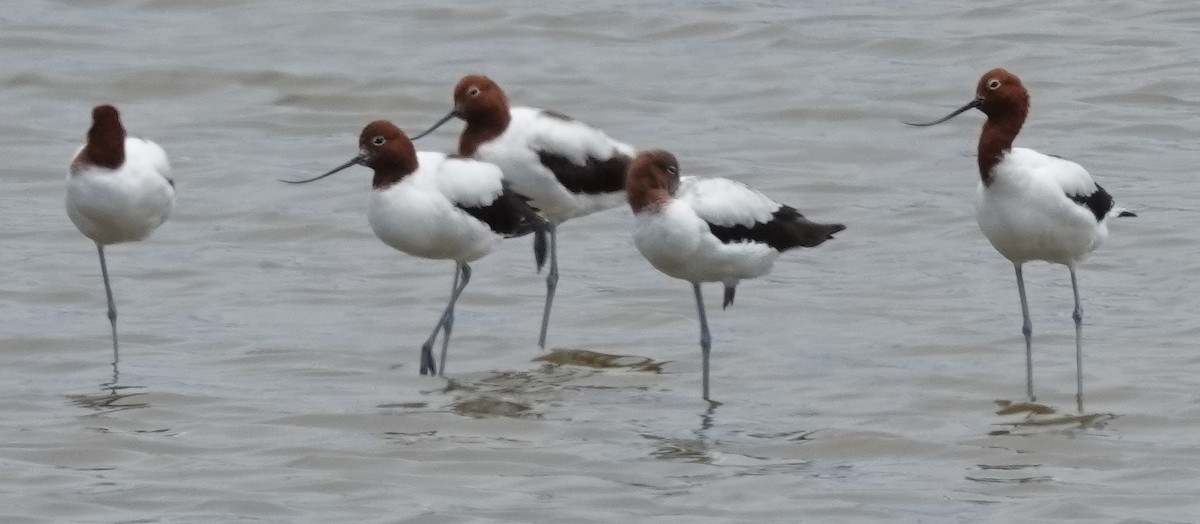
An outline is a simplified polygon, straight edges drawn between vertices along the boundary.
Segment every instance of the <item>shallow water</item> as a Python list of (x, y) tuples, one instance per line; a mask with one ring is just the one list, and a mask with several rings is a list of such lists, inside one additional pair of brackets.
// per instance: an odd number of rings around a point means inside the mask
[[(957, 2), (591, 2), (585, 8), (541, 2), (206, 2), (32, 0), (5, 6), (0, 28), (0, 158), (4, 158), (0, 227), (0, 392), (0, 520), (7, 522), (611, 522), (879, 521), (924, 522), (1195, 521), (1200, 455), (1196, 445), (1200, 284), (1194, 221), (1200, 108), (1195, 61), (1200, 11), (1193, 3), (1000, 2), (974, 7)], [(318, 173), (350, 158), (361, 125), (385, 117), (414, 132), (445, 114), (454, 82), (467, 71), (491, 74), (517, 103), (561, 110), (638, 146), (675, 151), (686, 174), (736, 177), (818, 219), (848, 224), (835, 242), (782, 257), (771, 277), (741, 284), (736, 307), (720, 311), (718, 286), (708, 287), (715, 409), (700, 400), (697, 330), (689, 285), (654, 272), (632, 246), (626, 209), (569, 222), (560, 229), (561, 279), (549, 345), (629, 357), (598, 367), (536, 362), (543, 279), (534, 273), (528, 240), (512, 241), (479, 263), (459, 305), (447, 381), (416, 376), (416, 353), (449, 294), (452, 264), (408, 258), (376, 241), (364, 219), (369, 172), (360, 168), (308, 186), (288, 187), (275, 179)], [(1065, 268), (1040, 264), (1026, 268), (1034, 335), (1039, 415), (1003, 403), (1024, 401), (1024, 357), (1012, 266), (992, 250), (974, 224), (974, 144), (982, 115), (971, 113), (932, 129), (908, 129), (898, 121), (936, 118), (969, 100), (979, 74), (999, 65), (1018, 73), (1032, 92), (1033, 109), (1018, 144), (1078, 160), (1138, 218), (1115, 222), (1110, 239), (1080, 270), (1085, 316), (1086, 414), (1074, 413), (1072, 296)], [(115, 387), (102, 286), (93, 246), (73, 228), (62, 207), (65, 165), (86, 131), (91, 105), (117, 104), (130, 131), (159, 141), (171, 155), (179, 197), (174, 215), (149, 241), (108, 249), (124, 344)], [(460, 123), (421, 141), (422, 148), (452, 149)]]

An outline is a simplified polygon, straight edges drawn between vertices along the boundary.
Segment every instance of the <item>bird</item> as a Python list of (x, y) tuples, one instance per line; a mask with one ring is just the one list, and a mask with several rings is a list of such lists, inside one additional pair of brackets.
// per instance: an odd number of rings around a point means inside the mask
[(768, 275), (780, 253), (799, 247), (816, 247), (846, 228), (843, 224), (825, 224), (812, 222), (790, 206), (779, 203), (740, 182), (720, 177), (702, 178), (680, 175), (678, 160), (672, 153), (662, 150), (649, 150), (638, 153), (630, 165), (626, 185), (627, 198), (635, 218), (633, 237), (637, 249), (656, 269), (669, 276), (692, 283), (699, 318), (702, 359), (702, 397), (709, 401), (709, 367), (711, 340), (701, 288), (703, 282), (721, 282), (724, 287), (723, 308), (734, 304), (736, 287), (740, 280)]
[(116, 107), (106, 104), (95, 106), (92, 111), (92, 124), (88, 131), (86, 141), (73, 156), (67, 173), (65, 205), (68, 216), (80, 232), (96, 244), (107, 300), (107, 315), (111, 325), (114, 365), (119, 359), (117, 325), (117, 311), (110, 282), (104, 246), (141, 240), (148, 236), (167, 219), (174, 205), (175, 190), (168, 158), (163, 148), (149, 140), (127, 136)]
[[(454, 261), (456, 265), (450, 300), (421, 349), (420, 374), (444, 376), (447, 350), (454, 321), (455, 304), (471, 278), (470, 263), (490, 253), (502, 239), (534, 234), (544, 239), (534, 244), (544, 246), (548, 224), (521, 197), (506, 187), (501, 170), (492, 164), (435, 152), (417, 152), (409, 138), (394, 124), (386, 120), (377, 120), (366, 125), (359, 135), (359, 154), (347, 162), (319, 176), (304, 180), (281, 180), (295, 185), (322, 179), (357, 164), (373, 169), (372, 192), (368, 208), (368, 219), (373, 232), (386, 245), (415, 257)], [(440, 362), (434, 363), (432, 349), (440, 330), (443, 334)], [(546, 254), (544, 249), (534, 252), (538, 269), (543, 266)]]
[(557, 254), (557, 227), (565, 221), (623, 205), (625, 176), (629, 163), (636, 151), (632, 146), (612, 139), (602, 131), (555, 111), (510, 105), (506, 95), (496, 82), (484, 75), (472, 74), (463, 77), (456, 85), (453, 94), (454, 107), (448, 114), (427, 130), (414, 136), (415, 140), (427, 135), (455, 117), (467, 122), (458, 142), (458, 154), (497, 164), (514, 191), (526, 198), (550, 224), (549, 239), (550, 267), (546, 277), (546, 295), (538, 343), (540, 348), (545, 349), (550, 315), (559, 277)]
[(1032, 354), (1032, 329), (1022, 271), (1025, 262), (1040, 261), (1065, 265), (1069, 271), (1074, 301), (1073, 318), (1076, 330), (1076, 397), (1078, 411), (1083, 412), (1082, 353), (1082, 323), (1083, 315), (1076, 275), (1076, 267), (1108, 237), (1108, 218), (1137, 216), (1114, 204), (1113, 198), (1080, 164), (1057, 156), (1045, 154), (1026, 148), (1012, 146), (1026, 119), (1030, 105), (1029, 92), (1017, 76), (999, 67), (986, 72), (979, 80), (972, 100), (943, 118), (924, 123), (905, 123), (915, 126), (930, 126), (939, 124), (971, 109), (978, 109), (987, 116), (979, 138), (977, 159), (980, 179), (976, 195), (976, 219), (982, 232), (996, 250), (1014, 265), (1023, 320), (1022, 327), (1026, 350), (1027, 396), (1034, 402)]

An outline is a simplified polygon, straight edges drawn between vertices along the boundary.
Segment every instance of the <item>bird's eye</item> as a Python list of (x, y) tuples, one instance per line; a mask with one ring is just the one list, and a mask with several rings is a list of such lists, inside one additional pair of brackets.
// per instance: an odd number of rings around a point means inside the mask
[(471, 97), (475, 97), (479, 95), (480, 94), (480, 90), (478, 87), (474, 86), (470, 86), (467, 90), (467, 94)]
[(997, 79), (992, 79), (988, 82), (987, 86), (990, 90), (994, 90), (999, 88), (1001, 86), (1001, 82)]
[(678, 171), (677, 167), (673, 165), (671, 165), (666, 167), (666, 170), (668, 174), (672, 175), (676, 175)]
[(373, 145), (377, 146), (381, 146), (385, 144), (386, 140), (383, 136), (375, 136), (371, 141)]

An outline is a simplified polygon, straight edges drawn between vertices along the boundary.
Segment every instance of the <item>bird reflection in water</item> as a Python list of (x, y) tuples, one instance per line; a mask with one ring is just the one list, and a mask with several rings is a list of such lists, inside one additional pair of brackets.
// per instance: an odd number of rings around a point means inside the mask
[(112, 377), (110, 382), (100, 384), (101, 393), (90, 395), (86, 394), (74, 395), (68, 395), (68, 399), (77, 406), (102, 411), (109, 412), (148, 407), (149, 403), (137, 401), (132, 402), (128, 400), (146, 394), (143, 386), (119, 385), (119, 361), (115, 354), (112, 363)]

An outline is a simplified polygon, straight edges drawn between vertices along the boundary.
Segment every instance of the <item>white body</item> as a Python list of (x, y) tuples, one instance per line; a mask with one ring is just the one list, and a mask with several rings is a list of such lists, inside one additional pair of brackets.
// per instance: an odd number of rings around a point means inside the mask
[(625, 204), (624, 191), (600, 194), (575, 194), (560, 185), (552, 172), (540, 163), (538, 150), (566, 157), (578, 165), (584, 165), (589, 157), (603, 160), (614, 156), (614, 151), (632, 157), (636, 152), (632, 146), (611, 139), (606, 134), (579, 121), (561, 119), (547, 116), (538, 109), (526, 107), (514, 107), (510, 109), (511, 121), (503, 134), (479, 146), (474, 158), (498, 165), (514, 191), (530, 199), (530, 204), (539, 210), (546, 219), (554, 224)]
[(780, 204), (740, 183), (720, 178), (682, 177), (675, 197), (659, 208), (649, 208), (635, 215), (634, 240), (638, 249), (655, 268), (670, 276), (692, 282), (722, 282), (732, 286), (742, 279), (759, 277), (769, 273), (780, 252), (765, 244), (749, 241), (726, 244), (712, 234), (706, 221), (723, 226), (745, 225), (749, 227), (756, 222), (767, 222)]
[(487, 255), (503, 237), (491, 230), (488, 226), (456, 206), (457, 202), (469, 207), (485, 206), (496, 200), (503, 193), (502, 172), (494, 165), (468, 159), (448, 158), (445, 154), (433, 152), (417, 152), (419, 169), (389, 187), (374, 190), (370, 198), (368, 214), (369, 222), (377, 237), (391, 247), (417, 257), (471, 262)]
[(979, 185), (976, 202), (976, 217), (981, 230), (998, 252), (1017, 265), (1034, 259), (1074, 266), (1102, 244), (1108, 234), (1106, 220), (1097, 220), (1090, 209), (1071, 200), (1066, 194), (1089, 195), (1098, 189), (1085, 169), (1077, 163), (1043, 154), (1026, 148), (1012, 148), (992, 170), (993, 180), (990, 186)]
[(174, 188), (168, 180), (170, 167), (165, 151), (152, 141), (129, 137), (125, 139), (125, 162), (115, 170), (89, 165), (74, 165), (67, 178), (66, 209), (71, 220), (84, 235), (101, 245), (106, 245), (143, 239), (166, 220), (174, 204)]

